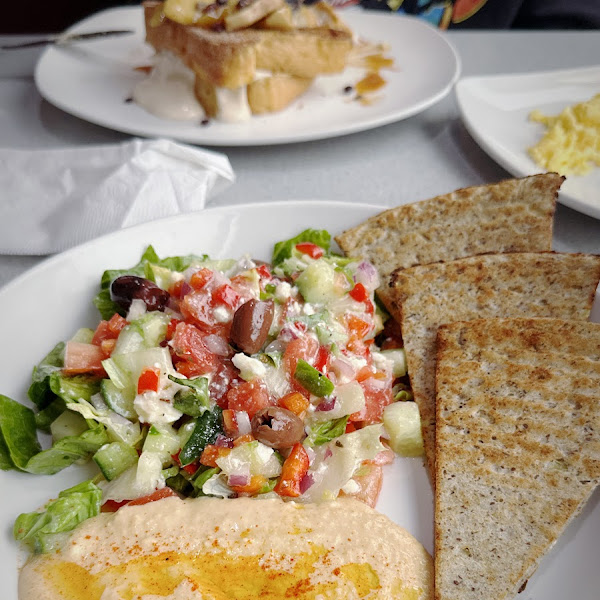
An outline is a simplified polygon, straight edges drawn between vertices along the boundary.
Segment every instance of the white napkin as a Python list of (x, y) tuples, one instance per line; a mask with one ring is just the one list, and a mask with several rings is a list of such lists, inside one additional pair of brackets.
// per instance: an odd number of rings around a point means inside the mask
[(47, 150), (24, 150), (0, 149), (0, 254), (18, 254), (39, 255), (57, 252), (110, 231), (159, 218), (203, 209), (208, 198), (231, 184), (236, 179), (228, 158), (222, 154), (179, 144), (166, 140), (135, 140), (123, 144)]

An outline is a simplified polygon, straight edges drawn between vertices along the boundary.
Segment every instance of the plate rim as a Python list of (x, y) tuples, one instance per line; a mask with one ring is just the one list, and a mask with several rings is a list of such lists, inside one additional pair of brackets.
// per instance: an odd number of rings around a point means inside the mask
[[(373, 129), (409, 118), (436, 104), (448, 95), (459, 80), (462, 70), (462, 62), (457, 50), (445, 34), (422, 19), (406, 15), (395, 15), (373, 11), (348, 11), (345, 17), (366, 19), (374, 22), (381, 20), (390, 21), (394, 19), (420, 27), (444, 45), (454, 67), (452, 75), (437, 92), (403, 110), (390, 111), (386, 114), (363, 119), (356, 122), (351, 122), (333, 129), (321, 131), (310, 130), (281, 136), (274, 134), (250, 139), (230, 137), (222, 138), (207, 137), (201, 128), (190, 135), (178, 133), (174, 135), (163, 134), (183, 142), (211, 146), (227, 146), (240, 147), (281, 145), (335, 138)], [(51, 60), (56, 49), (52, 45), (44, 50), (37, 62), (34, 71), (34, 81), (39, 94), (51, 104), (66, 113), (88, 122), (114, 131), (142, 137), (157, 137), (156, 133), (150, 133), (143, 127), (108, 124), (106, 119), (98, 119), (66, 101), (44, 86), (41, 81), (45, 72), (47, 60)], [(141, 11), (141, 7), (132, 6), (110, 8), (94, 13), (71, 26), (66, 30), (66, 34), (73, 33), (95, 21), (97, 17), (113, 13), (126, 12), (131, 14)]]
[[(537, 78), (576, 74), (588, 72), (600, 72), (600, 64), (580, 67), (555, 69), (549, 69), (520, 73), (504, 73), (488, 75), (477, 75), (462, 77), (458, 80), (455, 86), (455, 93), (462, 122), (471, 136), (483, 151), (498, 164), (513, 176), (522, 177), (547, 172), (544, 168), (525, 169), (514, 163), (498, 150), (497, 145), (491, 137), (480, 131), (479, 127), (475, 124), (466, 105), (467, 101), (480, 102), (472, 92), (472, 86), (502, 80), (528, 80)], [(557, 201), (564, 206), (593, 218), (600, 219), (600, 205), (595, 206), (567, 191), (560, 190)]]

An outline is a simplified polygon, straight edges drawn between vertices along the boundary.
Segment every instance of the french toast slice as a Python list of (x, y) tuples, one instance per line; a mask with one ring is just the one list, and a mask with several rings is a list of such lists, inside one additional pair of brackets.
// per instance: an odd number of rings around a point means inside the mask
[(202, 80), (215, 86), (233, 89), (249, 84), (257, 79), (257, 71), (266, 71), (276, 74), (283, 73), (296, 78), (311, 79), (318, 75), (340, 72), (345, 68), (347, 56), (353, 45), (351, 32), (345, 28), (316, 27), (287, 30), (268, 29), (257, 26), (233, 31), (217, 30), (178, 23), (161, 15), (163, 2), (149, 0), (144, 3), (146, 30), (146, 41), (158, 51), (166, 50), (174, 53)]

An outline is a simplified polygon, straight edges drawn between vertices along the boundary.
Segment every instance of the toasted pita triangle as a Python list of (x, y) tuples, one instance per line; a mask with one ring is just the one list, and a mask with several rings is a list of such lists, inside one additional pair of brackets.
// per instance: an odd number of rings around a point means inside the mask
[(549, 319), (508, 319), (459, 322), (441, 326), (438, 331), (437, 380), (435, 547), (435, 600), (512, 600), (573, 517), (577, 515), (600, 481), (600, 324)]
[(435, 361), (437, 328), (445, 323), (482, 318), (515, 317), (546, 317), (587, 321), (600, 275), (600, 257), (580, 254), (538, 253), (507, 253), (469, 257), (449, 262), (418, 266), (395, 272), (389, 284), (387, 305), (394, 318), (400, 323), (407, 356), (408, 371), (415, 399), (420, 408), (427, 460), (432, 474), (435, 460)]
[(513, 179), (490, 185), (470, 187), (427, 200), (405, 205), (380, 213), (354, 228), (346, 231), (335, 238), (339, 246), (350, 256), (366, 259), (376, 266), (383, 280), (397, 268), (406, 268), (416, 265), (451, 260), (476, 254), (508, 252), (534, 252), (551, 250), (553, 217), (557, 195), (564, 178), (553, 172), (519, 179)]

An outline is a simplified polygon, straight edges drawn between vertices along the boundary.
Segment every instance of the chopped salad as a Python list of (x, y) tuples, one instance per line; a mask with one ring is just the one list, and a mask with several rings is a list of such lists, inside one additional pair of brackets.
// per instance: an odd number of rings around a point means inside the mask
[[(160, 259), (150, 246), (134, 268), (105, 271), (95, 303), (102, 317), (95, 330), (81, 328), (70, 340), (58, 344), (34, 369), (28, 395), (36, 410), (0, 395), (0, 468), (50, 475), (91, 457), (100, 471), (95, 478), (64, 491), (39, 511), (19, 515), (14, 528), (15, 537), (41, 552), (53, 550), (78, 523), (103, 511), (114, 511), (126, 504), (138, 504), (167, 496), (278, 497), (299, 502), (318, 502), (349, 494), (374, 506), (381, 486), (381, 466), (393, 459), (393, 450), (410, 457), (422, 453), (418, 411), (406, 383), (406, 365), (400, 337), (373, 296), (380, 279), (371, 263), (338, 255), (330, 250), (330, 234), (322, 230), (307, 230), (292, 239), (275, 244), (271, 264), (250, 259), (213, 260), (206, 256), (189, 255)], [(39, 445), (37, 429), (52, 434), (52, 446), (45, 450)]]

